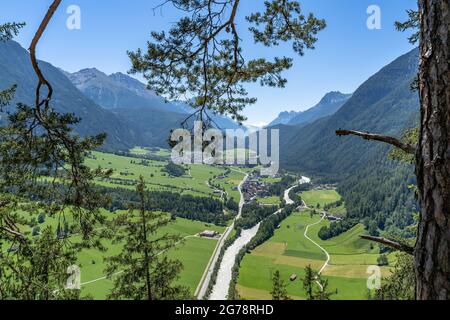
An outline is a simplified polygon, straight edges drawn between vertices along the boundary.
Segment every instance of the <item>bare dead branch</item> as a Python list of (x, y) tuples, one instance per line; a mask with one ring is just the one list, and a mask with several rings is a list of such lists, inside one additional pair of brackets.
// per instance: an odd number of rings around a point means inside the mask
[[(40, 70), (36, 56), (36, 47), (42, 35), (47, 27), (55, 12), (60, 4), (62, 0), (54, 0), (47, 12), (45, 16), (33, 38), (29, 49), (32, 65), (35, 72), (38, 77), (39, 81), (38, 86), (36, 90), (36, 107), (38, 107), (44, 103), (48, 103), (51, 99), (53, 92), (52, 86), (50, 84), (46, 79)], [(47, 97), (41, 104), (40, 100), (40, 90), (44, 84), (48, 88)]]
[(345, 136), (352, 135), (361, 137), (367, 140), (370, 140), (384, 142), (394, 146), (400, 149), (409, 154), (415, 154), (416, 146), (402, 142), (396, 138), (389, 136), (382, 135), (365, 132), (356, 131), (350, 130), (337, 130), (335, 135), (341, 136)]
[(381, 237), (377, 237), (364, 235), (360, 237), (362, 238), (362, 239), (371, 241), (376, 242), (395, 249), (396, 250), (404, 252), (409, 254), (412, 255), (414, 254), (414, 248), (403, 243), (399, 242), (389, 239)]

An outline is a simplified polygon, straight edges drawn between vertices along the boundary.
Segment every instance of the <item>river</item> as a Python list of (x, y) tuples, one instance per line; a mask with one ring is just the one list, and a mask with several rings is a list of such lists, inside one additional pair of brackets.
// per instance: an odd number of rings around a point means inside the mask
[[(242, 230), (240, 237), (236, 239), (234, 243), (226, 249), (218, 272), (216, 281), (209, 299), (212, 300), (226, 300), (228, 295), (229, 288), (232, 277), (232, 271), (237, 255), (244, 246), (251, 241), (251, 240), (258, 232), (260, 224), (258, 224), (249, 230)], [(294, 202), (289, 197), (289, 191), (296, 186), (294, 186), (284, 191), (284, 198), (287, 204), (293, 204)], [(241, 198), (238, 219), (241, 216), (244, 203), (241, 188), (239, 188)], [(298, 184), (310, 183), (312, 181), (307, 177), (303, 177), (299, 180)], [(278, 210), (275, 214), (279, 212)]]

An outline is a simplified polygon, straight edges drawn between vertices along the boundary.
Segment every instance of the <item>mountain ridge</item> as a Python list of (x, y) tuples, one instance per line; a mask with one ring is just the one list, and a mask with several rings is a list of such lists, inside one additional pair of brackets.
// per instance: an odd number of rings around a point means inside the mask
[(310, 124), (294, 126), (280, 126), (280, 144), (281, 168), (316, 177), (314, 181), (337, 183), (337, 190), (345, 203), (348, 219), (363, 222), (368, 230), (385, 232), (406, 237), (411, 236), (406, 227), (414, 223), (413, 215), (418, 209), (413, 190), (407, 187), (416, 183), (413, 165), (391, 160), (389, 154), (392, 149), (390, 145), (373, 141), (367, 141), (358, 137), (337, 137), (335, 131), (339, 129), (366, 131), (400, 137), (405, 129), (417, 127), (419, 115), (419, 100), (418, 93), (411, 90), (411, 83), (418, 73), (419, 50), (416, 48), (391, 62), (360, 85), (353, 95), (335, 114), (320, 119)]
[(307, 110), (298, 112), (294, 111), (285, 111), (280, 113), (278, 117), (271, 122), (267, 127), (270, 127), (281, 124), (295, 126), (295, 125), (311, 123), (323, 117), (333, 114), (339, 110), (351, 96), (351, 94), (345, 94), (338, 91), (332, 91), (325, 94), (317, 104)]
[[(156, 116), (159, 112), (162, 119), (168, 119), (172, 117), (181, 119), (179, 124), (194, 111), (186, 102), (180, 101), (167, 101), (151, 90), (148, 89), (146, 85), (138, 80), (120, 72), (113, 73), (109, 75), (95, 68), (86, 68), (74, 73), (65, 72), (74, 85), (89, 98), (104, 108), (112, 111), (117, 114), (127, 117), (129, 112), (144, 113), (149, 113), (143, 116), (147, 119), (151, 116)], [(236, 123), (228, 117), (216, 114), (209, 111), (215, 123), (222, 129), (231, 129), (246, 128)], [(186, 116), (183, 118), (173, 114), (174, 112)], [(140, 120), (137, 115), (133, 119)]]
[[(412, 124), (418, 113), (418, 98), (417, 93), (410, 90), (410, 85), (417, 72), (418, 64), (418, 49), (414, 49), (390, 63), (363, 83), (340, 109), (334, 114), (303, 126), (295, 126), (290, 129), (285, 128), (281, 132), (283, 136), (281, 147), (284, 156), (282, 161), (288, 168), (294, 163), (309, 171), (319, 173), (324, 170), (331, 172), (338, 172), (343, 169), (347, 173), (352, 165), (345, 164), (348, 162), (353, 163), (357, 160), (358, 164), (367, 160), (366, 148), (373, 150), (374, 143), (350, 137), (339, 138), (335, 134), (335, 130), (344, 128), (358, 130), (364, 130), (386, 134), (399, 135), (407, 126)], [(355, 153), (355, 161), (345, 161), (346, 156), (351, 148), (359, 148)], [(315, 160), (304, 158), (306, 153)], [(328, 165), (322, 166), (323, 162)]]
[[(53, 87), (54, 93), (51, 105), (57, 111), (63, 113), (72, 113), (83, 120), (74, 128), (77, 133), (84, 136), (90, 135), (94, 135), (105, 132), (108, 136), (102, 149), (110, 151), (115, 150), (125, 150), (132, 147), (134, 134), (129, 123), (120, 118), (94, 103), (93, 101), (85, 97), (67, 78), (59, 69), (44, 61), (38, 61), (42, 71)], [(34, 101), (35, 90), (38, 80), (32, 68), (28, 52), (15, 41), (9, 41), (5, 42), (0, 42), (0, 87), (7, 88), (13, 84), (17, 84), (17, 89), (13, 100), (5, 109), (6, 112), (14, 112), (16, 103), (21, 102), (29, 105), (33, 105)]]

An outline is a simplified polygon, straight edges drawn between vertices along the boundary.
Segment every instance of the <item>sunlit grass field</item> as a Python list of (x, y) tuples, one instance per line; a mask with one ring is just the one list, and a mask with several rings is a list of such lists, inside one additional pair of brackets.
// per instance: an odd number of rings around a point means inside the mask
[[(185, 239), (180, 243), (176, 247), (167, 253), (168, 257), (180, 260), (183, 264), (184, 268), (180, 275), (179, 283), (189, 287), (193, 295), (198, 284), (217, 243), (216, 239), (201, 238), (196, 235), (205, 230), (214, 230), (222, 234), (225, 228), (201, 222), (188, 220), (182, 218), (178, 218), (167, 226), (158, 231), (158, 235), (169, 234), (178, 235)], [(104, 270), (106, 265), (103, 258), (118, 254), (121, 249), (121, 244), (114, 244), (109, 240), (102, 240), (102, 244), (106, 247), (106, 251), (102, 252), (97, 249), (84, 249), (78, 255), (78, 265), (81, 269), (82, 294), (91, 296), (96, 299), (105, 299), (112, 287), (112, 281), (105, 278)], [(51, 226), (56, 230), (58, 219), (51, 217), (47, 217), (45, 223), (40, 227)], [(74, 234), (69, 240), (76, 243), (80, 240), (80, 236)]]
[(217, 180), (213, 181), (219, 185), (223, 188), (230, 198), (232, 198), (237, 202), (239, 202), (240, 196), (238, 189), (239, 184), (241, 183), (245, 175), (243, 170), (239, 169), (235, 169), (237, 170), (232, 170), (227, 174), (225, 179)]
[(269, 197), (265, 197), (257, 198), (257, 202), (261, 204), (270, 205), (279, 205), (281, 201), (279, 196), (271, 196)]
[(166, 149), (158, 148), (146, 148), (138, 147), (139, 146), (132, 148), (130, 151), (130, 153), (137, 155), (152, 155), (160, 157), (170, 157), (171, 153), (170, 150)]
[[(174, 192), (182, 194), (188, 194), (196, 196), (214, 196), (213, 191), (206, 183), (210, 178), (224, 173), (224, 168), (205, 165), (191, 165), (185, 166), (186, 170), (185, 176), (177, 177), (172, 177), (163, 170), (167, 162), (163, 161), (146, 160), (147, 166), (141, 164), (141, 159), (134, 158), (99, 152), (94, 152), (92, 158), (87, 158), (86, 164), (93, 168), (100, 167), (106, 169), (112, 169), (113, 173), (110, 180), (96, 182), (100, 185), (115, 188), (126, 188), (132, 190), (136, 187), (132, 184), (142, 175), (149, 190)], [(121, 179), (115, 182), (113, 179)]]
[[(237, 288), (240, 295), (246, 299), (270, 299), (270, 292), (272, 288), (272, 274), (279, 269), (283, 280), (288, 284), (287, 290), (292, 299), (305, 299), (306, 295), (303, 289), (301, 280), (304, 275), (304, 268), (309, 265), (317, 271), (322, 267), (326, 260), (326, 255), (322, 250), (304, 236), (306, 226), (317, 222), (322, 218), (317, 214), (311, 216), (311, 211), (307, 210), (300, 213), (295, 213), (286, 219), (276, 231), (273, 237), (245, 256), (241, 264)], [(308, 236), (325, 249), (331, 256), (330, 262), (323, 272), (323, 278), (329, 280), (329, 292), (337, 290), (337, 294), (333, 295), (331, 299), (366, 299), (368, 291), (366, 282), (368, 277), (367, 268), (371, 265), (376, 265), (379, 254), (378, 248), (359, 238), (365, 232), (363, 225), (358, 225), (346, 232), (334, 238), (324, 241), (319, 238), (317, 234), (321, 227), (330, 224), (326, 219), (308, 229)], [(389, 267), (381, 267), (382, 275), (389, 275)], [(290, 276), (294, 274), (298, 276), (297, 281), (290, 281)], [(390, 255), (389, 260), (393, 264), (394, 258)]]
[(305, 201), (307, 205), (311, 207), (316, 207), (318, 204), (322, 208), (327, 204), (335, 202), (341, 199), (341, 196), (334, 190), (310, 190), (308, 191), (302, 192), (300, 195), (303, 201)]
[[(272, 285), (271, 276), (275, 270), (279, 270), (283, 278), (288, 284), (288, 293), (294, 298), (306, 298), (300, 281), (290, 282), (289, 277), (293, 274), (297, 274), (301, 278), (304, 273), (304, 267), (310, 265), (314, 270), (319, 270), (326, 260), (325, 254), (314, 244), (304, 237), (305, 227), (321, 219), (318, 214), (311, 218), (309, 213), (296, 213), (284, 221), (271, 239), (257, 248), (250, 254), (245, 256), (241, 266), (239, 281), (241, 295), (246, 298), (262, 298), (257, 296), (245, 296), (246, 289), (255, 289), (259, 290), (252, 293), (269, 294)], [(326, 268), (323, 274), (325, 278), (329, 280), (330, 290), (338, 289), (338, 293), (332, 299), (364, 299), (366, 295), (366, 271), (368, 264), (375, 263), (378, 255), (371, 250), (368, 243), (361, 247), (359, 236), (362, 230), (360, 225), (340, 236), (341, 239), (327, 243), (327, 247), (323, 246), (331, 255), (331, 265)], [(316, 241), (316, 230), (312, 226), (307, 234)], [(367, 265), (361, 264), (365, 258)], [(340, 265), (335, 265), (335, 260)], [(328, 223), (323, 221), (323, 225)]]
[[(210, 258), (217, 244), (217, 239), (200, 238), (196, 235), (205, 230), (213, 230), (223, 234), (225, 228), (202, 222), (190, 220), (178, 217), (167, 226), (158, 231), (158, 235), (167, 234), (178, 235), (183, 238), (182, 242), (177, 244), (175, 248), (167, 252), (168, 257), (181, 260), (183, 267), (178, 283), (187, 286), (193, 295), (198, 285)], [(104, 258), (116, 255), (121, 251), (121, 244), (113, 243), (108, 239), (102, 239), (101, 242), (107, 251), (101, 251), (95, 248), (89, 249), (83, 249), (78, 255), (77, 265), (81, 268), (82, 295), (87, 295), (97, 299), (105, 299), (112, 288), (112, 280), (106, 279), (104, 271), (106, 266)], [(72, 226), (72, 217), (67, 209), (63, 219), (61, 216), (50, 216), (46, 214), (44, 222), (37, 224), (41, 231), (50, 226), (55, 233), (59, 224), (63, 225), (64, 221)], [(114, 213), (101, 209), (102, 212), (109, 221), (115, 216), (122, 214), (125, 211), (117, 211)], [(81, 241), (81, 236), (78, 234), (72, 234), (65, 240), (73, 243), (77, 243)], [(32, 237), (30, 226), (24, 225), (21, 231), (28, 236)], [(9, 249), (12, 244), (2, 243), (1, 251), (5, 251)], [(99, 226), (96, 230), (97, 232), (106, 227)], [(167, 213), (159, 213), (162, 215), (167, 215)]]

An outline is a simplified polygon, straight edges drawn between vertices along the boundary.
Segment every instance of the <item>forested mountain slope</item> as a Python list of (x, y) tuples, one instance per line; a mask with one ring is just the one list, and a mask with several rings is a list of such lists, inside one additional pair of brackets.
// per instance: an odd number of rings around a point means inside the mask
[(418, 64), (418, 49), (414, 49), (386, 66), (360, 86), (347, 103), (334, 114), (307, 125), (294, 128), (287, 126), (280, 126), (281, 156), (282, 167), (319, 177), (325, 180), (338, 182), (338, 188), (346, 203), (349, 216), (357, 219), (368, 218), (367, 223), (374, 221), (381, 230), (386, 229), (397, 232), (412, 221), (412, 213), (416, 210), (413, 192), (406, 187), (414, 182), (413, 167), (387, 159), (391, 148), (387, 145), (354, 137), (337, 137), (334, 132), (338, 129), (360, 130), (397, 136), (401, 136), (404, 129), (414, 127), (417, 122), (419, 106), (418, 94), (409, 88), (417, 72)]
[(313, 174), (329, 176), (351, 173), (363, 166), (378, 153), (387, 151), (388, 147), (381, 150), (377, 144), (352, 137), (340, 138), (335, 135), (335, 131), (341, 128), (357, 130), (362, 130), (399, 136), (404, 129), (413, 126), (418, 113), (418, 94), (410, 89), (411, 82), (416, 74), (418, 65), (418, 50), (416, 49), (397, 59), (362, 84), (344, 106), (333, 115), (319, 120), (306, 126), (294, 128), (285, 126), (281, 127), (281, 160), (284, 167), (290, 169), (299, 169)]
[[(104, 132), (109, 135), (103, 148), (108, 150), (127, 149), (134, 145), (134, 134), (132, 130), (132, 126), (121, 118), (99, 106), (85, 96), (76, 88), (72, 84), (60, 70), (48, 63), (41, 61), (39, 63), (42, 70), (53, 87), (54, 93), (51, 106), (56, 110), (65, 113), (73, 113), (83, 120), (77, 125), (76, 130), (80, 135), (94, 135)], [(38, 82), (35, 74), (32, 68), (29, 53), (16, 42), (12, 41), (7, 42), (0, 42), (0, 88), (8, 88), (13, 84), (17, 84), (17, 91), (14, 100), (5, 111), (10, 111), (14, 109), (15, 104), (19, 102), (33, 105), (35, 97), (35, 89)]]
[[(152, 90), (148, 90), (145, 84), (123, 73), (116, 73), (108, 75), (101, 71), (94, 68), (80, 70), (75, 73), (64, 72), (75, 86), (89, 98), (101, 106), (112, 111), (118, 115), (129, 120), (134, 120), (133, 124), (138, 133), (141, 140), (141, 145), (162, 146), (167, 138), (171, 130), (179, 127), (181, 122), (190, 115), (194, 111), (187, 103), (180, 101), (166, 101)], [(226, 116), (217, 115), (209, 112), (215, 123), (222, 129), (238, 129), (239, 125)], [(165, 139), (160, 139), (163, 135)], [(141, 133), (141, 129), (146, 129), (142, 132)]]
[[(194, 112), (184, 102), (165, 103), (163, 98), (158, 97), (146, 88), (144, 84), (126, 75), (116, 73), (109, 76), (95, 69), (85, 69), (75, 74), (71, 74), (53, 66), (47, 62), (39, 61), (41, 69), (52, 85), (54, 90), (52, 102), (52, 107), (56, 110), (63, 113), (73, 113), (81, 119), (80, 123), (76, 125), (75, 131), (82, 136), (106, 133), (108, 138), (101, 149), (107, 151), (127, 150), (137, 145), (147, 147), (168, 147), (167, 140), (172, 129), (180, 127), (181, 122), (189, 116), (189, 112)], [(37, 78), (32, 68), (29, 53), (15, 41), (0, 42), (0, 88), (7, 88), (14, 84), (18, 85), (15, 98), (0, 117), (4, 121), (7, 111), (13, 111), (17, 102), (29, 104), (34, 103)], [(233, 128), (239, 128), (238, 124), (226, 117), (217, 115), (213, 118), (222, 129)]]

